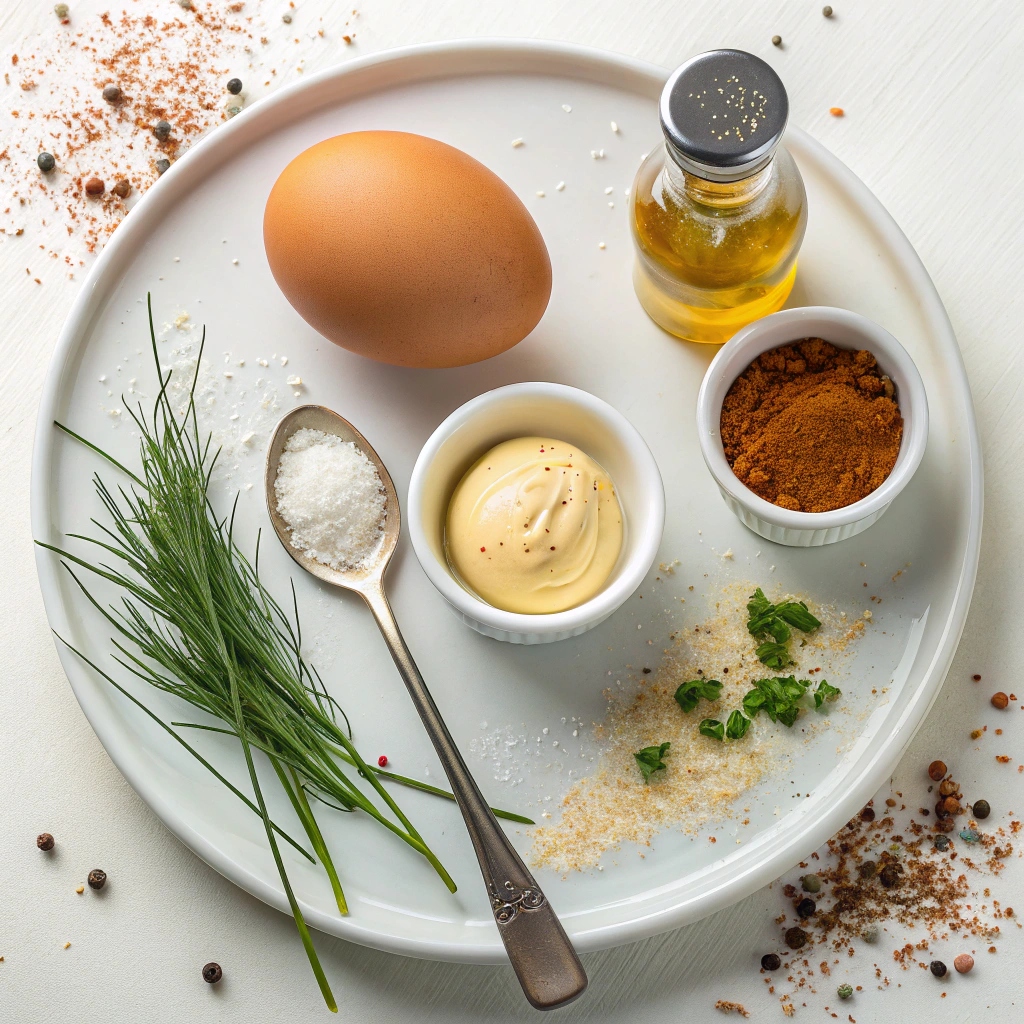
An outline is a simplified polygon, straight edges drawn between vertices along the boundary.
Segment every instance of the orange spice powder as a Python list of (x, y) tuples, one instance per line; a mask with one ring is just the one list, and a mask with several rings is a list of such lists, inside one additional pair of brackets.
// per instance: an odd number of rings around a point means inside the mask
[(903, 425), (892, 381), (881, 373), (871, 352), (840, 349), (821, 339), (810, 338), (763, 353), (734, 381), (723, 403), (720, 426), (725, 455), (736, 476), (757, 495), (780, 507), (804, 512), (825, 512), (850, 505), (874, 491), (892, 471), (901, 447)]

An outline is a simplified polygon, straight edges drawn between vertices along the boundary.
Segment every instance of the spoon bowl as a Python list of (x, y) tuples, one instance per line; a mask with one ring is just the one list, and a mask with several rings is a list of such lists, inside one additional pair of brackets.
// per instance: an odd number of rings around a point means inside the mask
[[(396, 489), (386, 467), (368, 441), (350, 422), (331, 410), (319, 405), (309, 404), (297, 407), (284, 416), (275, 429), (267, 452), (265, 477), (268, 511), (276, 533), (290, 556), (304, 569), (323, 581), (336, 586), (360, 592), (373, 584), (384, 572), (397, 546), (401, 527), (401, 516)], [(367, 565), (356, 568), (336, 569), (318, 560), (293, 545), (289, 526), (278, 510), (275, 487), (281, 456), (289, 439), (300, 429), (312, 429), (352, 442), (374, 465), (385, 491), (385, 520), (383, 536), (372, 560)]]

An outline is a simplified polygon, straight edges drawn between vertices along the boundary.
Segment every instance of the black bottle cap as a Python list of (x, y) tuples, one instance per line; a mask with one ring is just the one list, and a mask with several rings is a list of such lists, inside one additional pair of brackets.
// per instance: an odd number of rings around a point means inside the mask
[(681, 65), (670, 77), (662, 93), (660, 107), (661, 122), (671, 156), (685, 170), (704, 179), (715, 181), (733, 181), (752, 175), (769, 162), (784, 132), (788, 118), (788, 99), (782, 80), (765, 61), (750, 53), (734, 49), (718, 49), (699, 54)]

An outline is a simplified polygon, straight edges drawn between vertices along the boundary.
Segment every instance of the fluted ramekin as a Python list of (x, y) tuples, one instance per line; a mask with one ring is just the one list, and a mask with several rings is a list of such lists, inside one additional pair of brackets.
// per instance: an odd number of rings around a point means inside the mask
[[(726, 343), (713, 360), (700, 387), (697, 405), (697, 426), (702, 455), (727, 505), (748, 528), (768, 540), (788, 546), (813, 547), (843, 541), (866, 530), (878, 520), (910, 480), (922, 461), (928, 438), (928, 411), (925, 387), (917, 367), (902, 345), (887, 331), (869, 319), (848, 310), (819, 306), (783, 310), (750, 324)], [(866, 349), (876, 357), (880, 370), (892, 379), (904, 424), (901, 447), (893, 471), (875, 491), (853, 504), (829, 512), (809, 513), (780, 508), (755, 494), (735, 476), (725, 456), (719, 429), (723, 401), (733, 382), (757, 356), (776, 347), (812, 337), (819, 337), (843, 349)]]

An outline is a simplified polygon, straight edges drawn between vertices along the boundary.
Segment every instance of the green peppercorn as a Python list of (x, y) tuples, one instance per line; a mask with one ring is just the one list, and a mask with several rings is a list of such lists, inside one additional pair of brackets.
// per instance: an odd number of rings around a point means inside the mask
[(37, 164), (41, 171), (48, 173), (54, 170), (55, 166), (55, 159), (52, 154), (44, 151), (37, 156)]
[(833, 14), (833, 8), (827, 5), (823, 7), (822, 12), (823, 16), (827, 18), (831, 18)]
[(282, 15), (282, 21), (286, 24), (290, 24), (292, 21), (292, 15), (286, 12), (286, 13)]
[(848, 984), (842, 984), (837, 989), (837, 994), (840, 999), (845, 1000), (851, 998), (853, 994), (853, 988)]
[(68, 18), (70, 12), (68, 4), (64, 3), (57, 3), (54, 8), (54, 12), (57, 17), (62, 20)]
[(161, 141), (165, 140), (170, 136), (172, 128), (169, 122), (165, 120), (159, 120), (153, 127), (153, 133)]
[(157, 160), (155, 165), (158, 175), (163, 175), (170, 167), (170, 162), (167, 158), (162, 158)]
[(202, 970), (203, 980), (209, 984), (216, 984), (222, 979), (223, 973), (221, 966), (215, 962), (210, 962), (205, 965)]
[(819, 877), (815, 874), (804, 875), (801, 881), (803, 890), (812, 893), (816, 893), (820, 891), (821, 887), (821, 882)]
[(990, 813), (990, 806), (988, 802), (982, 799), (975, 802), (972, 806), (973, 815), (976, 819), (981, 820), (986, 819)]
[(861, 934), (861, 937), (866, 943), (873, 944), (879, 941), (880, 934), (878, 927), (874, 925), (868, 925)]
[(795, 950), (803, 947), (808, 942), (808, 935), (805, 931), (798, 927), (790, 927), (785, 934), (785, 941), (788, 947)]
[(781, 959), (778, 954), (770, 953), (761, 957), (761, 968), (767, 971), (773, 971), (778, 970), (781, 966)]
[(774, 35), (771, 40), (772, 44), (777, 47), (781, 47), (782, 43), (782, 39), (780, 35)]
[(935, 977), (940, 978), (944, 977), (947, 972), (947, 967), (943, 962), (935, 960), (929, 964), (930, 971)]

